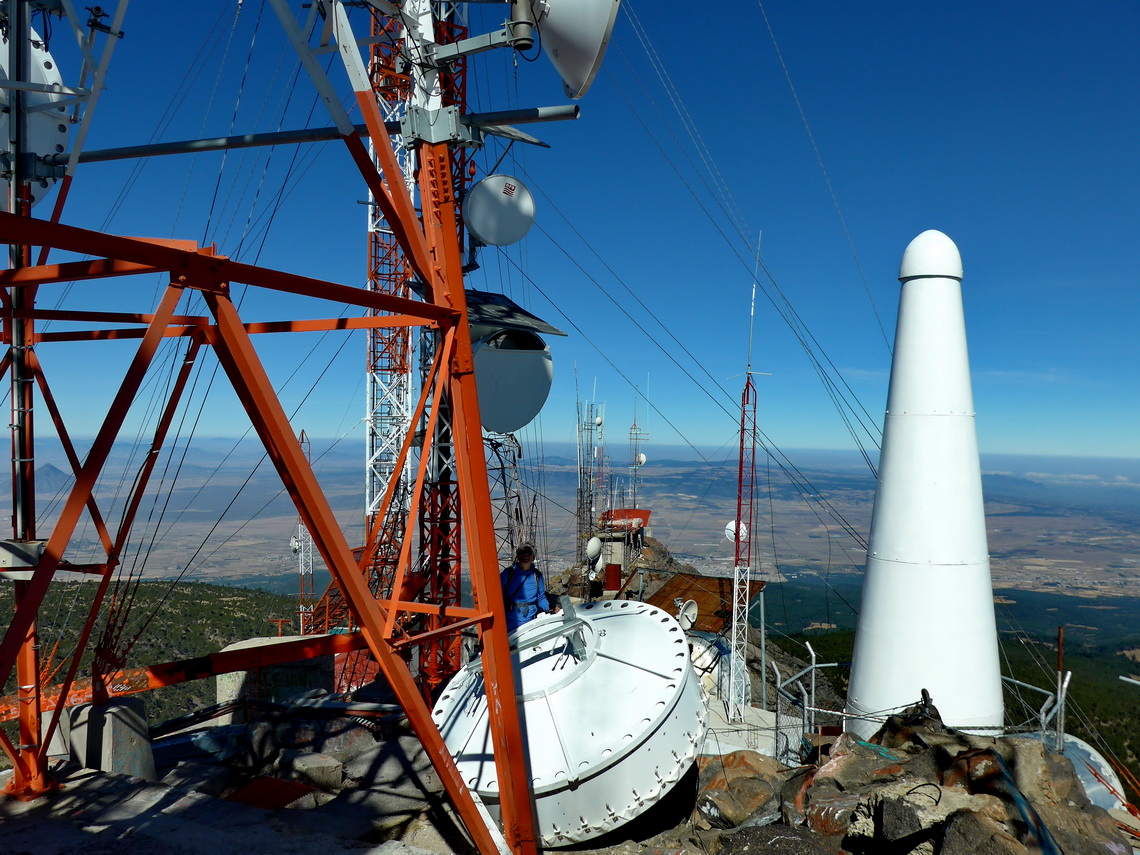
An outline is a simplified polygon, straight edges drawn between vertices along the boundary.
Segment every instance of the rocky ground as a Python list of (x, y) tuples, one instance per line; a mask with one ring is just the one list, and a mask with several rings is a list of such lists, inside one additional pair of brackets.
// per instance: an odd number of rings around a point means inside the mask
[[(741, 855), (748, 853), (840, 855), (1101, 855), (1125, 855), (1140, 847), (1140, 837), (1126, 837), (1113, 816), (1089, 803), (1069, 761), (1047, 752), (1040, 740), (979, 738), (945, 729), (930, 706), (893, 719), (869, 742), (844, 734), (814, 737), (802, 765), (788, 766), (750, 750), (703, 758), (663, 801), (615, 833), (565, 849), (583, 855)], [(434, 768), (383, 687), (375, 683), (365, 700), (381, 712), (368, 717), (338, 714), (335, 704), (319, 712), (310, 706), (251, 706), (248, 721), (212, 731), (208, 751), (184, 735), (155, 743), (159, 781), (99, 773), (69, 765), (58, 768), (64, 789), (37, 802), (0, 802), (0, 852), (16, 855), (287, 855), (304, 852), (424, 855), (474, 852), (445, 797)], [(806, 663), (770, 644), (767, 651), (785, 676), (798, 672)], [(753, 636), (748, 657), (757, 701), (761, 690), (758, 638)], [(822, 680), (815, 699), (819, 707), (840, 709), (842, 699)]]
[[(979, 738), (944, 729), (934, 709), (914, 709), (888, 723), (870, 742), (842, 734), (830, 742), (819, 740), (809, 764), (790, 767), (749, 750), (703, 759), (670, 796), (640, 818), (606, 837), (568, 849), (584, 855), (741, 855), (752, 853), (840, 855), (1023, 855), (1043, 853), (1126, 855), (1140, 840), (1126, 838), (1111, 815), (1089, 803), (1068, 760), (1048, 753), (1039, 740)], [(257, 716), (224, 764), (184, 758), (156, 782), (67, 768), (62, 792), (31, 803), (10, 801), (0, 806), (0, 850), (15, 855), (153, 855), (333, 853), (464, 853), (473, 851), (444, 798), (439, 782), (418, 741), (397, 721), (378, 722), (277, 713)]]

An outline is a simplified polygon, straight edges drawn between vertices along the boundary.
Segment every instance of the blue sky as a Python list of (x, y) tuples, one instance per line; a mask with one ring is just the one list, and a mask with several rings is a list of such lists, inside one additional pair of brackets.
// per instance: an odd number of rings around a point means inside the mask
[[(730, 2), (716, 6), (626, 0), (605, 63), (577, 121), (528, 127), (553, 149), (511, 148), (498, 168), (526, 181), (537, 199), (537, 226), (514, 248), (483, 251), (471, 286), (503, 291), (571, 335), (550, 341), (556, 364), (555, 389), (531, 437), (573, 438), (575, 385), (605, 406), (613, 456), (620, 460), (634, 415), (656, 444), (735, 448), (738, 398), (748, 355), (752, 257), (759, 234), (766, 276), (758, 293), (752, 355), (760, 395), (759, 424), (780, 448), (851, 448), (854, 444), (803, 351), (764, 294), (782, 293), (874, 423), (882, 422), (898, 293), (897, 264), (908, 241), (930, 227), (956, 240), (965, 263), (964, 293), (981, 451), (1140, 458), (1140, 298), (1133, 274), (1140, 179), (1135, 153), (1140, 107), (1133, 40), (1140, 27), (1140, 6), (1101, 1), (1081, 7), (1022, 2), (925, 8), (902, 2), (862, 4)], [(340, 143), (298, 150), (154, 159), (130, 182), (131, 164), (93, 164), (81, 169), (63, 221), (128, 234), (203, 239), (241, 260), (359, 285), (365, 274), (365, 191)], [(173, 39), (162, 4), (135, 3), (128, 17), (88, 149), (329, 124), (270, 12), (247, 0), (235, 21), (233, 2), (201, 2)], [(316, 436), (363, 435), (363, 338), (267, 337), (258, 343), (297, 426)], [(559, 82), (544, 59), (516, 64), (500, 51), (471, 60), (469, 100), (472, 111), (565, 103)], [(101, 345), (41, 354), (75, 418), (88, 421), (112, 389), (80, 377), (80, 363), (106, 378), (130, 354), (127, 346)], [(68, 305), (135, 307), (154, 290), (154, 282), (70, 290)], [(249, 321), (340, 312), (276, 295), (251, 295), (242, 307)], [(236, 435), (243, 421), (224, 392), (214, 389), (198, 430), (205, 435)], [(495, 142), (475, 158), (481, 178), (504, 153)], [(472, 31), (488, 30), (503, 10), (482, 5)], [(67, 42), (57, 30), (52, 46), (68, 80)]]

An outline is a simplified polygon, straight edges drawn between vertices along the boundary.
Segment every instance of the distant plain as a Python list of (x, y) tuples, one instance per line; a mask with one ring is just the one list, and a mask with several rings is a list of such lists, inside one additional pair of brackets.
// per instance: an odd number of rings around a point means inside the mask
[[(1125, 635), (1140, 624), (1140, 460), (1001, 456), (982, 458), (992, 572), (1000, 610), (1025, 611), (1034, 626), (1065, 623), (1078, 635)], [(298, 523), (295, 510), (256, 443), (208, 439), (176, 454), (158, 470), (123, 565), (148, 579), (183, 579), (263, 588), (286, 593), (297, 589), (297, 560), (289, 545)], [(761, 457), (756, 479), (753, 568), (769, 585), (769, 620), (788, 621), (787, 632), (852, 625), (865, 554), (845, 527), (868, 536), (875, 485), (874, 475), (855, 453), (806, 451), (789, 454), (798, 471), (796, 488), (775, 463)], [(679, 559), (710, 575), (731, 572), (734, 545), (724, 538), (725, 525), (736, 517), (736, 460), (730, 451), (698, 460), (692, 451), (648, 447), (650, 461), (638, 471), (638, 505), (651, 510), (650, 532)], [(561, 456), (548, 452), (544, 461), (523, 459), (523, 479), (542, 494), (546, 525), (535, 537), (547, 568), (559, 571), (574, 562), (576, 463), (568, 448)], [(363, 533), (362, 450), (355, 442), (324, 447), (314, 442), (313, 466), (351, 544), (358, 543)], [(60, 458), (44, 455), (38, 492), (40, 531), (46, 533), (69, 483)], [(97, 492), (105, 518), (118, 519), (124, 500), (123, 486), (138, 462), (123, 448), (113, 457), (113, 469), (125, 474), (104, 479)], [(98, 558), (94, 530), (85, 519), (67, 556), (75, 563)], [(630, 469), (615, 462), (605, 484), (615, 503), (631, 500)], [(318, 593), (329, 577), (318, 575)]]

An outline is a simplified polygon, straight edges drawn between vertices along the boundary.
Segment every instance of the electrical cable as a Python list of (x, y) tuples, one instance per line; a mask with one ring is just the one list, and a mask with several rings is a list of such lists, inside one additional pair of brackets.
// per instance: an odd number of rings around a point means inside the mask
[(762, 0), (756, 1), (771, 39), (777, 57), (784, 74), (821, 173), (830, 195), (869, 302), (886, 346), (888, 354), (892, 353), (891, 344), (887, 335), (864, 272), (849, 229), (830, 178), (824, 165), (822, 157), (809, 124), (797, 91), (793, 83), (790, 72), (779, 46)]

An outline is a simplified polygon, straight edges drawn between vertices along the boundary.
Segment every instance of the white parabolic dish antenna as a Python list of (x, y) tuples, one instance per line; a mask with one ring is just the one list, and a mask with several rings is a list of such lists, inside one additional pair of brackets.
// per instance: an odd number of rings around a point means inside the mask
[(691, 599), (684, 602), (680, 610), (678, 617), (679, 624), (683, 630), (687, 632), (695, 625), (699, 612), (699, 608), (698, 603)]
[(550, 60), (562, 78), (566, 95), (575, 99), (582, 97), (590, 87), (599, 69), (611, 36), (620, 2), (616, 0), (538, 0), (533, 5), (542, 42)]
[[(27, 133), (27, 149), (38, 157), (63, 153), (66, 149), (69, 127), (65, 106), (48, 106), (63, 98), (63, 93), (25, 92), (26, 104), (28, 108)], [(62, 87), (62, 78), (50, 54), (44, 49), (42, 40), (35, 31), (31, 31), (30, 82), (38, 86)], [(9, 137), (10, 89), (2, 88), (0, 95), (0, 141), (7, 141)], [(46, 194), (49, 188), (48, 180), (29, 182), (33, 204)], [(7, 42), (0, 50), (0, 80), (7, 84), (9, 80)], [(0, 177), (0, 190), (7, 198), (9, 181)]]
[[(724, 532), (726, 539), (735, 543), (738, 523), (734, 520), (727, 523)], [(747, 525), (739, 522), (740, 532), (740, 542), (747, 542), (749, 534)]]
[[(631, 601), (605, 601), (580, 606), (557, 615), (543, 615), (512, 634), (512, 655), (518, 663), (517, 691), (529, 763), (538, 834), (544, 846), (561, 846), (594, 838), (628, 822), (662, 799), (693, 764), (706, 729), (707, 713), (698, 678), (691, 665), (685, 632), (669, 614), (648, 604)], [(447, 685), (432, 714), (467, 786), (477, 792), (493, 815), (499, 816), (500, 793), (489, 726), (481, 662), (476, 658)]]
[(488, 245), (503, 246), (516, 243), (525, 236), (534, 222), (535, 214), (534, 199), (528, 188), (517, 179), (511, 176), (496, 174), (487, 177), (473, 186), (468, 193), (463, 205), (464, 219), (468, 229), (478, 240)]

